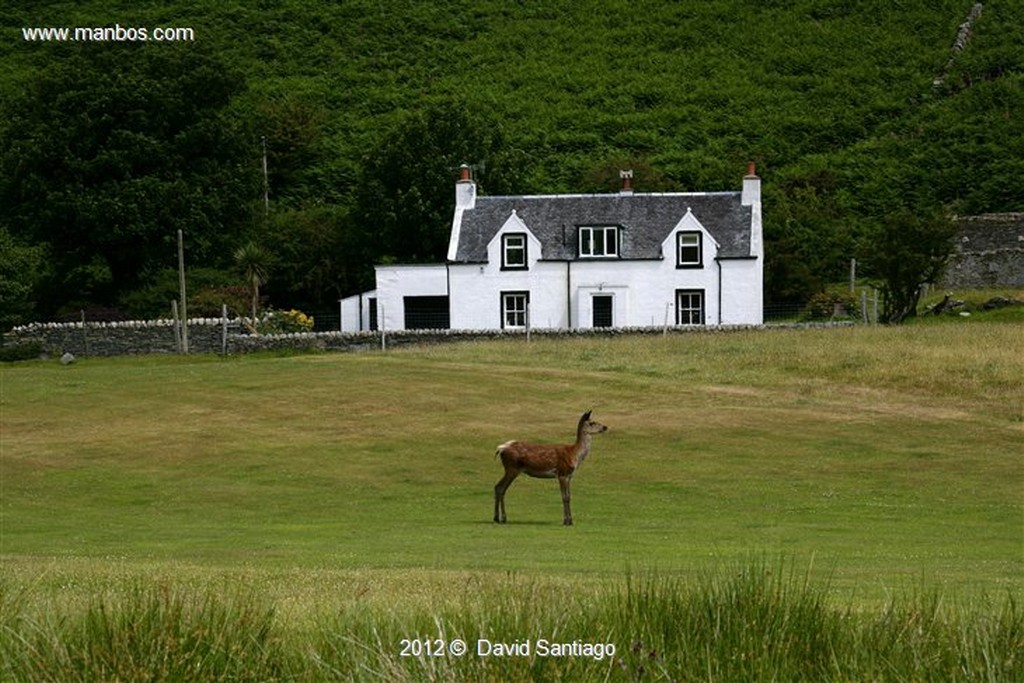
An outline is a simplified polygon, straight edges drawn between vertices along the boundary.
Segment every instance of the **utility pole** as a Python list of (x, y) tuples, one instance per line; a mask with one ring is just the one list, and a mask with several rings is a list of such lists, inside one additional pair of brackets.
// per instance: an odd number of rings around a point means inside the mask
[(180, 228), (177, 232), (178, 244), (179, 287), (180, 291), (182, 331), (182, 350), (185, 355), (189, 353), (187, 308), (183, 245), (183, 233)]
[(262, 166), (264, 181), (264, 193), (265, 215), (265, 220), (269, 219), (269, 179), (268, 170), (267, 147), (267, 140), (266, 136), (262, 136)]

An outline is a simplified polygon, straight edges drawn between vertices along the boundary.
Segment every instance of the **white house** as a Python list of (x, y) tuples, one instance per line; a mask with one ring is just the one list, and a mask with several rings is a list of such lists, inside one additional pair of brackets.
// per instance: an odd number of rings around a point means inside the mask
[(342, 300), (342, 330), (438, 328), (469, 329), (636, 327), (672, 325), (754, 325), (763, 323), (763, 248), (760, 181), (752, 163), (739, 191), (684, 193), (633, 193), (628, 172), (623, 172), (623, 189), (615, 194), (581, 195), (478, 196), (467, 166), (456, 184), (456, 202), (446, 263), (376, 266), (376, 290)]

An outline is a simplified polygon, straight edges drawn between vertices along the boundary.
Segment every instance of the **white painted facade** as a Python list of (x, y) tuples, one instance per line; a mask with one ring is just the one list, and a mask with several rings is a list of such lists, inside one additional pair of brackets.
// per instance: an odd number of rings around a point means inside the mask
[[(376, 266), (376, 290), (342, 302), (342, 330), (369, 329), (367, 298), (375, 296), (379, 328), (404, 329), (409, 297), (447, 297), (450, 329), (497, 329), (522, 326), (527, 320), (505, 307), (519, 307), (524, 293), (528, 299), (528, 325), (533, 328), (590, 328), (596, 324), (617, 327), (654, 327), (682, 325), (757, 325), (763, 323), (763, 240), (761, 228), (760, 181), (751, 169), (739, 193), (702, 193), (538, 196), (489, 198), (477, 197), (475, 184), (465, 175), (456, 187), (456, 206), (446, 264)], [(618, 242), (613, 255), (582, 257), (577, 231), (592, 224), (606, 226)], [(504, 267), (505, 238), (510, 236), (525, 247), (525, 266)], [(681, 264), (679, 234), (700, 245), (699, 263)], [(715, 234), (731, 244), (726, 250)], [(656, 212), (658, 221), (647, 219)]]
[(340, 300), (340, 317), (341, 323), (340, 332), (355, 332), (376, 329), (377, 325), (376, 313), (377, 291), (372, 290), (355, 295)]

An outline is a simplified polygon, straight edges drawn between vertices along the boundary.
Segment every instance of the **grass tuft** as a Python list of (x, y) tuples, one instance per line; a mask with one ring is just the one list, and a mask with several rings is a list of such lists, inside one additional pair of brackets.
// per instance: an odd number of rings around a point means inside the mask
[(119, 599), (100, 598), (79, 615), (30, 613), (20, 608), (18, 597), (4, 590), (5, 619), (0, 647), (4, 655), (4, 680), (121, 681), (224, 681), (281, 681), (286, 658), (274, 630), (274, 610), (251, 595), (198, 594), (167, 586), (158, 588), (138, 588)]
[[(877, 613), (863, 613), (831, 604), (829, 584), (796, 573), (787, 563), (756, 561), (721, 569), (689, 581), (659, 573), (630, 576), (590, 594), (510, 579), (507, 590), (492, 586), (471, 600), (436, 611), (401, 608), (350, 609), (322, 617), (312, 629), (293, 629), (265, 599), (246, 592), (191, 591), (184, 587), (137, 588), (119, 596), (97, 599), (79, 614), (47, 615), (33, 611), (7, 586), (0, 595), (4, 612), (0, 640), (3, 680), (54, 680), (325, 681), (348, 680), (430, 681), (465, 680), (546, 681), (579, 680), (644, 681), (708, 680), (787, 681), (846, 680), (1023, 680), (1024, 616), (1014, 599), (988, 604), (949, 604), (935, 591), (894, 599)], [(456, 639), (467, 644), (463, 654), (452, 654)], [(515, 652), (497, 652), (495, 644), (521, 648)]]

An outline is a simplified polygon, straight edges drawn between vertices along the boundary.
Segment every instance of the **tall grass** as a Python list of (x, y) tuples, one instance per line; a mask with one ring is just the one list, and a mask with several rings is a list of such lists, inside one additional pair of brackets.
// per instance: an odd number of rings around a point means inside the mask
[[(802, 576), (782, 563), (754, 562), (718, 570), (691, 581), (655, 573), (633, 576), (590, 594), (524, 582), (509, 574), (507, 592), (495, 589), (437, 613), (401, 607), (347, 610), (319, 616), (313, 629), (292, 629), (265, 598), (243, 591), (194, 593), (181, 586), (136, 588), (119, 597), (99, 599), (75, 615), (36, 612), (6, 586), (0, 596), (4, 610), (0, 642), (2, 680), (120, 681), (167, 680), (296, 681), (375, 680), (404, 681), (495, 680), (518, 681), (611, 680), (615, 681), (728, 680), (759, 681), (875, 680), (1024, 681), (1024, 613), (1013, 598), (990, 605), (948, 604), (934, 591), (894, 599), (877, 613), (862, 613), (835, 606), (828, 600), (828, 584)], [(500, 656), (481, 642), (527, 645), (529, 651)], [(545, 652), (541, 642), (579, 644), (579, 651)], [(451, 654), (456, 638), (467, 644), (461, 657)], [(602, 647), (583, 650), (586, 643)]]
[(4, 613), (0, 642), (3, 664), (0, 670), (2, 680), (27, 681), (278, 681), (288, 673), (288, 653), (282, 648), (272, 609), (252, 595), (198, 594), (174, 587), (149, 588), (137, 587), (123, 597), (98, 599), (79, 614), (68, 614), (59, 609), (33, 613), (25, 609), (19, 595), (5, 585), (0, 598)]

